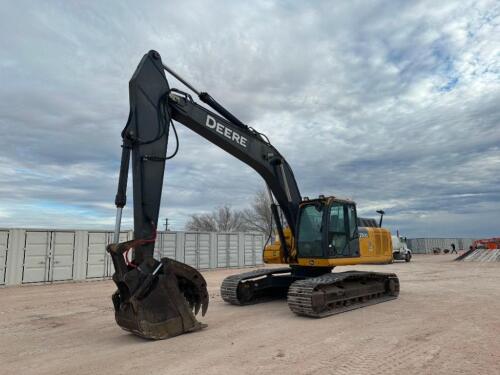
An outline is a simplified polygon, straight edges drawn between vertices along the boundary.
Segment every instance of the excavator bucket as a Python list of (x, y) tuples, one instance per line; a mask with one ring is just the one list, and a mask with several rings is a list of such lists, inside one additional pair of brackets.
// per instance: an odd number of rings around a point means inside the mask
[(206, 312), (209, 300), (206, 282), (202, 275), (194, 268), (169, 258), (162, 258), (159, 262), (153, 258), (146, 258), (140, 265), (125, 262), (127, 252), (137, 244), (137, 240), (116, 244), (112, 244), (106, 247), (112, 258), (115, 269), (113, 280), (117, 286), (117, 290), (112, 296), (116, 322), (123, 329), (145, 338), (152, 339), (164, 339), (204, 328), (206, 325), (198, 322), (195, 316), (200, 309), (203, 316)]

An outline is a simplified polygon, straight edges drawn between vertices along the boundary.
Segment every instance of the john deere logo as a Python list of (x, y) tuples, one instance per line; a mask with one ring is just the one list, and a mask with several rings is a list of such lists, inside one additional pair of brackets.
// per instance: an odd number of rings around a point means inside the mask
[(211, 129), (216, 131), (216, 132), (246, 148), (247, 146), (247, 138), (218, 122), (214, 118), (207, 114), (206, 122), (206, 126)]

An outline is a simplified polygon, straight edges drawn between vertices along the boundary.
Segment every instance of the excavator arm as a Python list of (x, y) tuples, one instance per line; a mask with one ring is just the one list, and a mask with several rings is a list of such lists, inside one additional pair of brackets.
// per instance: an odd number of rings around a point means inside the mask
[[(278, 151), (261, 135), (252, 129), (240, 127), (215, 113), (194, 102), (188, 94), (180, 94), (172, 92), (169, 96), (169, 107), (171, 111), (172, 119), (176, 120), (254, 169), (264, 180), (271, 191), (285, 217), (288, 226), (294, 235), (297, 217), (301, 196), (294, 175), (288, 163)], [(278, 213), (277, 205), (273, 204), (272, 209), (280, 238), (283, 239), (283, 224)], [(288, 257), (288, 249), (284, 248), (285, 257)], [(281, 241), (284, 246), (285, 241)]]
[[(116, 321), (121, 327), (139, 335), (149, 338), (161, 339), (204, 327), (194, 317), (201, 305), (203, 315), (208, 307), (208, 295), (205, 282), (201, 274), (191, 267), (167, 258), (157, 262), (153, 257), (165, 166), (170, 129), (175, 131), (172, 120), (182, 124), (251, 167), (264, 179), (277, 202), (293, 236), (296, 230), (296, 223), (301, 197), (293, 172), (284, 158), (270, 143), (265, 136), (244, 124), (206, 93), (200, 93), (164, 64), (156, 51), (151, 51), (144, 56), (129, 83), (130, 111), (127, 123), (122, 133), (123, 145), (118, 190), (115, 201), (117, 209), (114, 244), (107, 246), (115, 267), (114, 280), (119, 290), (113, 295)], [(130, 159), (132, 163), (134, 222), (134, 240), (124, 243), (118, 243), (122, 210), (126, 203), (127, 179)], [(189, 94), (170, 87), (165, 74), (166, 69), (198, 95), (199, 99), (212, 108), (212, 111), (194, 102)], [(277, 205), (273, 203), (272, 210), (280, 239), (284, 261), (288, 260), (289, 254)], [(133, 248), (133, 260), (129, 261), (128, 252)]]

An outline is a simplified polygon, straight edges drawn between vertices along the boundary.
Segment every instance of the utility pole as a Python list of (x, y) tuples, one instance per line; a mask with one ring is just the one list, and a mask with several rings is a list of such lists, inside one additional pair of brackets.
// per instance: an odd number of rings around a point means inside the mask
[(165, 218), (165, 231), (168, 231), (168, 218)]

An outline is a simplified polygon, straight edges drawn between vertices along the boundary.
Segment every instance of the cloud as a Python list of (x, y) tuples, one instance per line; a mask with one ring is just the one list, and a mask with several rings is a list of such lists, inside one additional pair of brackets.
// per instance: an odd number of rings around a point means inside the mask
[[(0, 130), (0, 226), (73, 227), (112, 228), (114, 217), (114, 202), (120, 154), (120, 132), (128, 116), (128, 81), (142, 55), (152, 48), (161, 52), (164, 61), (201, 90), (207, 91), (249, 125), (267, 134), (291, 164), (303, 195), (331, 194), (356, 199), (361, 215), (372, 216), (376, 208), (386, 208), (388, 225), (410, 236), (486, 236), (498, 234), (495, 216), (500, 200), (500, 96), (499, 21), (500, 7), (496, 1), (392, 2), (282, 2), (260, 1), (251, 3), (224, 1), (215, 3), (154, 1), (144, 5), (133, 2), (60, 2), (46, 3), (18, 1), (4, 4), (0, 20)], [(161, 217), (169, 217), (174, 229), (182, 229), (188, 214), (209, 211), (225, 202), (242, 209), (264, 183), (253, 170), (178, 124), (181, 146), (178, 156), (167, 163)], [(131, 215), (128, 207), (124, 223), (131, 226)], [(184, 89), (172, 78), (171, 85)]]

